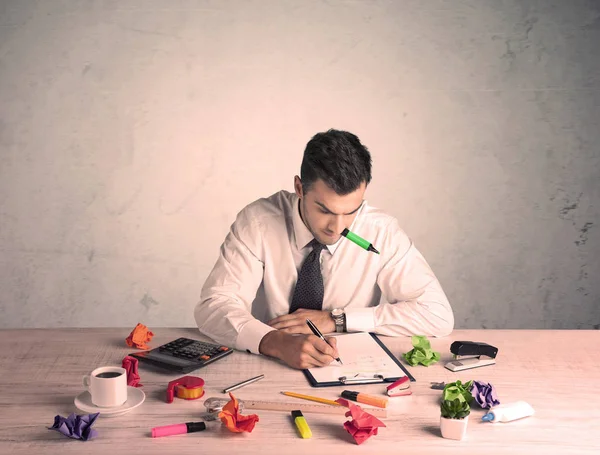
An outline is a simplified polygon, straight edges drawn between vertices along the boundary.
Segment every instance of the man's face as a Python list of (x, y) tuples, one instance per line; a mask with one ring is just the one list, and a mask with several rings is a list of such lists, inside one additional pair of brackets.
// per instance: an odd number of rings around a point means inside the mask
[(326, 245), (331, 245), (338, 241), (344, 228), (349, 228), (362, 204), (367, 182), (362, 183), (356, 191), (343, 196), (338, 194), (320, 179), (315, 182), (307, 193), (303, 193), (300, 177), (296, 176), (294, 181), (296, 193), (300, 198), (300, 205), (301, 213), (304, 223), (318, 241)]

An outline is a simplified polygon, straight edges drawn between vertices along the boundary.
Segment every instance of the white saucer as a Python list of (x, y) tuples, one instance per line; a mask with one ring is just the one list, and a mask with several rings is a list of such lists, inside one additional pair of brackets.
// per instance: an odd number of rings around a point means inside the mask
[(115, 407), (99, 407), (92, 403), (89, 391), (84, 391), (75, 398), (74, 403), (77, 408), (88, 413), (100, 413), (99, 417), (112, 417), (124, 414), (141, 405), (145, 399), (145, 393), (139, 388), (128, 386), (127, 388), (128, 396), (127, 400), (123, 405)]

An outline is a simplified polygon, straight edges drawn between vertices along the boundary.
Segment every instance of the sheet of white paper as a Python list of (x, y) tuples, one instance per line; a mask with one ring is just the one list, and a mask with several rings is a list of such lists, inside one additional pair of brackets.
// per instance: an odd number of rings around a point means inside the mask
[(382, 348), (368, 332), (353, 333), (336, 335), (338, 352), (344, 365), (335, 362), (325, 367), (308, 369), (317, 382), (337, 382), (341, 376), (360, 378), (364, 376), (370, 378), (377, 374), (387, 378), (399, 378), (407, 375)]

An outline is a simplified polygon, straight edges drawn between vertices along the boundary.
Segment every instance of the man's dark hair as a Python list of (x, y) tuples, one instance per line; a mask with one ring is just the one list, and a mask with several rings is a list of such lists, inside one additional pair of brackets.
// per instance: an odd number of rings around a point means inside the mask
[(371, 183), (371, 157), (369, 152), (356, 135), (345, 131), (331, 129), (326, 132), (316, 134), (308, 143), (305, 150), (301, 166), (301, 177), (303, 192), (307, 192), (318, 179), (322, 180), (339, 195), (346, 195), (358, 189), (362, 182)]

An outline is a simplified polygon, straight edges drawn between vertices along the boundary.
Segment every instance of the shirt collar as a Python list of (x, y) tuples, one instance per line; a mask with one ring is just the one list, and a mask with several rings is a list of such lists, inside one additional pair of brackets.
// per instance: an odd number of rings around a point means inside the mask
[[(307, 246), (314, 238), (313, 234), (309, 230), (304, 223), (300, 215), (299, 203), (300, 199), (297, 195), (294, 195), (293, 202), (293, 222), (296, 244), (296, 248), (300, 250)], [(333, 255), (341, 243), (345, 239), (341, 235), (337, 242), (332, 245), (326, 245), (327, 248), (331, 255)], [(350, 228), (352, 228), (366, 205), (366, 200), (364, 200)]]
[(299, 250), (303, 249), (309, 243), (315, 238), (308, 229), (300, 216), (299, 207), (299, 197), (295, 194), (292, 202), (293, 218), (293, 222), (296, 244), (296, 248)]

